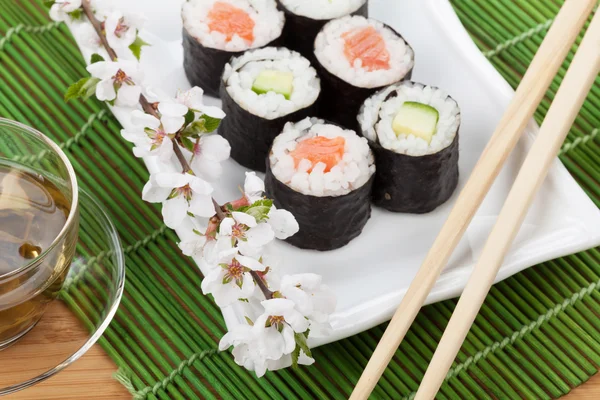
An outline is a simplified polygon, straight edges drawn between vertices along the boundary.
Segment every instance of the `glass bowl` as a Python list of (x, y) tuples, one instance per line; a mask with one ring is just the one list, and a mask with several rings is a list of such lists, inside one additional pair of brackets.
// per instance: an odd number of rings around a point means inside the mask
[(74, 257), (63, 287), (59, 294), (58, 299), (51, 303), (38, 324), (21, 339), (10, 347), (0, 351), (0, 365), (2, 369), (0, 376), (0, 395), (6, 395), (32, 386), (56, 374), (77, 360), (96, 343), (105, 331), (116, 312), (122, 296), (125, 278), (125, 266), (123, 250), (116, 230), (104, 209), (85, 191), (79, 188), (79, 201), (80, 223), (79, 236)]

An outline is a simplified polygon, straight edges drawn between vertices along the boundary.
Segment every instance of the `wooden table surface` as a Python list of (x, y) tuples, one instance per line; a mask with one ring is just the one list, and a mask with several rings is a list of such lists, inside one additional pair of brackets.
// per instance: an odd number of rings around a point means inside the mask
[[(78, 361), (53, 377), (39, 384), (15, 394), (4, 397), (8, 400), (40, 400), (53, 399), (60, 400), (109, 399), (113, 400), (130, 399), (130, 394), (112, 376), (116, 369), (115, 365), (99, 346), (95, 345)], [(45, 357), (44, 351), (52, 352), (52, 348), (48, 346), (43, 342), (57, 337), (50, 335), (46, 332), (61, 332), (61, 339), (68, 337), (81, 338), (87, 336), (85, 330), (74, 316), (60, 302), (55, 302), (38, 326), (20, 342), (12, 348), (5, 350), (24, 355), (22, 364), (24, 370)], [(566, 400), (595, 400), (600, 399), (600, 374), (597, 374), (586, 383), (562, 398)], [(0, 387), (2, 382), (3, 371), (0, 375)], [(27, 358), (27, 354), (34, 355)]]

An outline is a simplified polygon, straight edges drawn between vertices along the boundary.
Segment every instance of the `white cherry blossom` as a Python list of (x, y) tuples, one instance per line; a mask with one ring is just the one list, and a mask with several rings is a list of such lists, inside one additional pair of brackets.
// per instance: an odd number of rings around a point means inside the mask
[(103, 61), (92, 64), (87, 67), (88, 72), (94, 77), (100, 79), (96, 87), (96, 97), (102, 101), (111, 101), (115, 100), (115, 105), (120, 106), (133, 106), (138, 104), (140, 99), (141, 89), (139, 85), (142, 77), (142, 73), (137, 62), (125, 60), (119, 61)]
[(327, 285), (322, 284), (322, 276), (311, 273), (303, 273), (305, 274), (286, 275), (281, 278), (281, 283), (279, 291), (284, 297), (294, 302), (297, 310), (310, 320), (312, 330), (314, 325), (320, 325), (319, 329), (326, 332), (329, 328), (329, 316), (335, 311), (336, 303), (336, 299), (335, 295)]
[(143, 20), (134, 14), (130, 15), (124, 15), (120, 10), (111, 10), (107, 15), (104, 24), (107, 41), (114, 50), (127, 48), (136, 40), (137, 33), (143, 22)]
[(249, 203), (252, 204), (257, 201), (262, 199), (265, 189), (264, 181), (257, 176), (255, 172), (246, 172), (245, 174), (246, 176), (244, 186), (244, 194)]
[(192, 169), (196, 174), (211, 182), (218, 180), (221, 175), (222, 171), (221, 163), (229, 158), (231, 148), (227, 140), (221, 136), (216, 134), (208, 134), (201, 136), (198, 142), (194, 146), (192, 159), (190, 165)]
[(292, 213), (286, 210), (282, 209), (278, 209), (273, 205), (270, 210), (268, 216), (267, 222), (272, 228), (274, 232), (276, 238), (283, 240), (293, 235), (299, 231), (299, 227), (298, 223)]
[(274, 233), (270, 225), (263, 223), (258, 223), (254, 216), (241, 212), (233, 211), (230, 217), (224, 218), (220, 225), (219, 235), (231, 238), (237, 241), (236, 245), (239, 249), (240, 253), (252, 256), (257, 256), (265, 245), (274, 239)]
[(194, 87), (186, 91), (178, 91), (175, 101), (186, 106), (188, 108), (193, 111), (201, 114), (205, 114), (212, 118), (223, 119), (226, 115), (221, 108), (214, 106), (209, 106), (204, 104), (203, 99), (203, 90), (198, 87)]
[(210, 217), (215, 214), (215, 210), (211, 196), (213, 188), (209, 183), (189, 173), (174, 173), (163, 172), (152, 174), (149, 181), (144, 187), (142, 194), (142, 198), (146, 201), (155, 203), (159, 201), (163, 203), (162, 213), (165, 224), (169, 227), (175, 229), (180, 225), (189, 213), (201, 217)]
[(82, 0), (56, 0), (54, 4), (51, 7), (49, 13), (51, 18), (55, 21), (67, 21), (71, 19), (68, 14), (82, 7)]
[(309, 327), (309, 321), (295, 307), (295, 303), (290, 300), (282, 298), (277, 298), (262, 301), (261, 304), (264, 308), (264, 313), (257, 318), (254, 322), (253, 329), (254, 333), (264, 338), (268, 346), (264, 346), (259, 340), (259, 350), (268, 359), (275, 360), (279, 359), (285, 354), (290, 354), (295, 350), (296, 346), (295, 333), (304, 333)]
[(254, 294), (255, 288), (255, 283), (249, 271), (263, 271), (267, 268), (257, 260), (250, 257), (244, 256), (238, 253), (236, 248), (232, 248), (229, 252), (222, 252), (216, 264), (202, 281), (201, 287), (204, 294), (212, 294), (217, 305), (221, 307), (227, 306), (241, 299), (246, 299)]
[[(241, 324), (234, 327), (223, 336), (219, 344), (219, 349), (223, 351), (234, 345), (232, 353), (237, 364), (249, 370), (254, 371), (259, 378), (263, 377), (267, 370), (275, 370), (288, 367), (292, 364), (292, 359), (291, 354), (286, 354), (276, 359), (267, 358), (269, 355), (278, 354), (278, 351), (269, 348), (270, 345), (277, 346), (277, 342), (268, 342), (265, 337), (256, 334), (251, 325)], [(305, 365), (311, 365), (315, 360), (301, 352), (298, 360), (298, 364)]]

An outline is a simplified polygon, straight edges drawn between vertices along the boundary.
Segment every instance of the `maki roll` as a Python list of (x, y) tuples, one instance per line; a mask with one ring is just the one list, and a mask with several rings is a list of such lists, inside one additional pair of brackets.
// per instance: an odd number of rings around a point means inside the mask
[(275, 206), (289, 210), (299, 223), (300, 231), (286, 241), (300, 248), (324, 251), (342, 247), (360, 234), (371, 214), (370, 196), (375, 168), (373, 156), (366, 139), (358, 136), (355, 132), (315, 118), (307, 118), (299, 122), (286, 124), (282, 132), (275, 140), (269, 154), (265, 182), (266, 192), (274, 201)]
[(441, 89), (407, 81), (382, 90), (366, 100), (359, 113), (358, 118), (362, 133), (368, 140), (375, 155), (377, 170), (372, 196), (374, 204), (394, 212), (419, 213), (428, 213), (446, 201), (456, 189), (458, 181), (458, 132), (461, 119), (458, 104)]
[(278, 6), (285, 13), (286, 21), (283, 31), (284, 45), (289, 48), (299, 52), (313, 62), (314, 57), (314, 44), (316, 36), (325, 24), (330, 20), (348, 15), (360, 15), (366, 17), (368, 16), (368, 0), (277, 0)]
[(349, 16), (328, 22), (317, 36), (315, 43), (316, 68), (322, 80), (322, 90), (320, 115), (347, 128), (357, 129), (356, 116), (363, 101), (372, 94), (383, 87), (410, 77), (414, 63), (414, 52), (401, 36), (391, 28), (378, 21), (358, 16)]
[(223, 103), (222, 107), (227, 116), (222, 122), (218, 131), (231, 144), (231, 157), (244, 167), (263, 172), (266, 168), (265, 161), (274, 139), (282, 130), (286, 122), (299, 120), (316, 113), (316, 102), (320, 92), (320, 81), (314, 68), (310, 66), (309, 61), (298, 53), (282, 48), (268, 47), (262, 49), (252, 50), (232, 59), (225, 67), (220, 92)]
[(187, 0), (182, 7), (184, 60), (184, 70), (191, 85), (201, 87), (205, 93), (214, 96), (218, 96), (221, 75), (224, 67), (231, 57), (253, 48), (258, 48), (277, 43), (280, 39), (284, 23), (284, 17), (283, 12), (277, 10), (275, 0)]

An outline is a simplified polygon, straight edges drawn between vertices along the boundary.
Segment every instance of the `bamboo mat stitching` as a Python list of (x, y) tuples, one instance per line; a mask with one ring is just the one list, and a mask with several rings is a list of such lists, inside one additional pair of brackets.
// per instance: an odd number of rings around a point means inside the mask
[(63, 23), (54, 21), (44, 25), (38, 25), (34, 26), (30, 25), (20, 24), (9, 29), (7, 31), (4, 37), (0, 41), (0, 50), (3, 50), (5, 45), (9, 42), (22, 31), (32, 33), (44, 33), (49, 31), (61, 25)]
[(488, 58), (494, 57), (496, 55), (507, 49), (516, 45), (528, 39), (537, 34), (546, 31), (552, 24), (555, 18), (552, 18), (543, 23), (539, 24), (532, 28), (510, 39), (505, 42), (498, 45), (493, 49), (482, 53), (483, 55)]
[(152, 385), (139, 390), (136, 390), (131, 380), (130, 375), (131, 374), (121, 367), (114, 375), (115, 379), (124, 385), (133, 396), (133, 399), (138, 400), (146, 399), (149, 394), (152, 393), (156, 395), (160, 389), (166, 389), (169, 385), (173, 383), (174, 378), (181, 375), (184, 370), (189, 367), (197, 361), (200, 361), (215, 354), (220, 354), (218, 348), (215, 348), (192, 354), (188, 359), (182, 361), (177, 368), (172, 371), (168, 376)]
[[(365, 357), (375, 344), (369, 337), (378, 338), (381, 334), (381, 326), (341, 342), (319, 349), (324, 355), (332, 360), (330, 365), (329, 359), (320, 365), (297, 371), (281, 371), (276, 374), (270, 374), (263, 380), (256, 382), (245, 373), (229, 363), (227, 369), (228, 375), (211, 378), (210, 373), (205, 376), (205, 372), (200, 372), (204, 383), (200, 383), (193, 374), (186, 373), (185, 367), (181, 370), (168, 368), (160, 358), (152, 363), (143, 359), (140, 355), (132, 354), (129, 349), (120, 348), (119, 353), (115, 353), (112, 343), (120, 347), (123, 340), (138, 340), (133, 331), (122, 331), (121, 325), (118, 321), (114, 321), (113, 328), (108, 331), (102, 343), (107, 346), (108, 351), (112, 350), (109, 354), (119, 360), (119, 365), (135, 368), (136, 372), (132, 372), (131, 387), (134, 391), (136, 386), (143, 390), (148, 387), (155, 390), (147, 393), (147, 397), (164, 399), (171, 398), (179, 399), (198, 398), (188, 389), (199, 390), (207, 398), (216, 398), (213, 393), (218, 393), (220, 398), (231, 398), (235, 392), (235, 388), (229, 388), (228, 385), (239, 385), (239, 377), (243, 380), (251, 379), (245, 382), (252, 382), (253, 386), (246, 387), (253, 392), (248, 394), (248, 398), (265, 398), (264, 394), (268, 393), (270, 397), (280, 397), (284, 392), (287, 398), (311, 398), (320, 397), (344, 398), (352, 387), (352, 383), (358, 376), (361, 367), (366, 361)], [(528, 371), (522, 376), (513, 377), (513, 380), (505, 381), (510, 375), (512, 371), (504, 369), (508, 366), (517, 369), (518, 365), (510, 363), (511, 351), (500, 351), (510, 347), (519, 339), (529, 338), (529, 340), (536, 340), (529, 334), (537, 328), (538, 323), (543, 325), (549, 332), (554, 330), (546, 325), (550, 320), (554, 321), (552, 326), (561, 324), (555, 318), (561, 316), (560, 321), (571, 318), (576, 318), (575, 321), (580, 321), (579, 317), (582, 305), (580, 300), (584, 298), (589, 299), (594, 290), (592, 287), (597, 288), (599, 280), (587, 286), (572, 293), (563, 301), (555, 296), (563, 296), (556, 288), (545, 289), (543, 295), (548, 296), (556, 306), (549, 304), (546, 312), (539, 315), (538, 319), (528, 319), (531, 321), (519, 329), (512, 332), (499, 336), (498, 340), (484, 347), (481, 351), (475, 352), (473, 356), (468, 357), (460, 364), (456, 365), (447, 378), (451, 380), (445, 384), (440, 395), (446, 398), (465, 398), (470, 397), (483, 398), (486, 392), (488, 397), (492, 394), (498, 398), (513, 398), (518, 396), (523, 397), (525, 392), (530, 394), (532, 390), (539, 394), (537, 397), (549, 398), (550, 394), (555, 398), (558, 393), (565, 394), (569, 388), (582, 382), (597, 369), (597, 364), (592, 365), (588, 360), (581, 358), (586, 353), (577, 353), (578, 349), (574, 348), (573, 352), (569, 352), (567, 348), (563, 349), (559, 348), (555, 349), (560, 358), (561, 362), (569, 361), (568, 370), (562, 371), (557, 376), (558, 381), (550, 381), (547, 376), (542, 380), (527, 381), (529, 374), (536, 372)], [(597, 186), (589, 186), (589, 182), (593, 182), (593, 185), (597, 185), (597, 176), (598, 163), (593, 152), (598, 148), (594, 141), (598, 134), (598, 129), (592, 129), (588, 136), (582, 133), (576, 127), (570, 136), (570, 143), (565, 143), (561, 150), (561, 156), (568, 152), (576, 156), (577, 163), (574, 168), (567, 163), (567, 168), (573, 173), (577, 174), (580, 168), (591, 176), (582, 176), (589, 181), (579, 180), (580, 184), (588, 184), (586, 191), (592, 197), (596, 191)], [(401, 393), (411, 392), (409, 388), (414, 386), (421, 371), (417, 368), (413, 370), (409, 369), (398, 361), (398, 357), (403, 355), (406, 349), (411, 347), (409, 343), (405, 343), (401, 349), (396, 353), (395, 360), (386, 371), (383, 378), (377, 388), (377, 398), (398, 398)], [(522, 33), (515, 32), (511, 35), (512, 39), (507, 39), (498, 40), (497, 36), (493, 39), (501, 44), (490, 43), (491, 50), (486, 51), (486, 55), (490, 54), (499, 48), (492, 56), (500, 53), (509, 55), (507, 61), (513, 57), (513, 50), (518, 54), (522, 54), (524, 48), (530, 48), (530, 43), (537, 48), (538, 39), (533, 31), (525, 38), (525, 34), (537, 28), (541, 34), (544, 29), (539, 27), (547, 23), (550, 15), (546, 15), (546, 22), (542, 22), (533, 28), (526, 30)], [(571, 336), (564, 328), (553, 336), (549, 333), (544, 334), (544, 338), (549, 341), (562, 340), (577, 341), (577, 337)], [(10, 38), (5, 37), (0, 40), (0, 50), (6, 50), (8, 39), (18, 37), (20, 32), (25, 32), (24, 28), (18, 28), (20, 24), (6, 30), (8, 36), (10, 29), (17, 29), (17, 34), (10, 32)], [(538, 18), (542, 15), (540, 11), (531, 9), (537, 6), (531, 6), (526, 2), (518, 0), (517, 3), (530, 14)], [(132, 304), (140, 304), (135, 300), (136, 290), (129, 285), (128, 294), (125, 303), (125, 309)], [(444, 308), (448, 301), (435, 306), (432, 310), (437, 310), (435, 316), (435, 323), (444, 324), (445, 317), (439, 313), (440, 307)], [(155, 349), (158, 344), (155, 337), (151, 343), (142, 344), (139, 350), (150, 351)], [(500, 6), (485, 2), (476, 2), (469, 5), (463, 4), (466, 9), (474, 4), (483, 8)], [(136, 279), (136, 273), (144, 274), (144, 264), (138, 266), (130, 264), (128, 268), (136, 268), (132, 277)], [(511, 289), (510, 284), (515, 279), (511, 279), (505, 283), (495, 286), (502, 291)], [(166, 376), (158, 371), (155, 366), (167, 370), (172, 370), (166, 377), (158, 380), (151, 377)], [(411, 352), (407, 362), (419, 365), (418, 356)], [(534, 278), (540, 276), (539, 267), (534, 267), (527, 276)], [(538, 355), (532, 362), (538, 362), (543, 364), (548, 363), (550, 359)], [(591, 261), (587, 261), (592, 271), (597, 271), (597, 265), (592, 257)], [(153, 239), (144, 244), (139, 241), (126, 248), (131, 248), (136, 244), (140, 247), (146, 247)], [(589, 116), (578, 118), (579, 123), (584, 122), (584, 127), (588, 120), (593, 121)], [(569, 304), (578, 305), (578, 311), (571, 309), (567, 310)], [(570, 276), (585, 278), (585, 275), (572, 272)], [(595, 336), (597, 331), (592, 331), (588, 328), (584, 333)], [(363, 354), (357, 353), (358, 347), (353, 347), (357, 345), (368, 346), (365, 348), (361, 347)], [(518, 307), (518, 303), (509, 302), (505, 304), (510, 307)], [(535, 2), (548, 8), (551, 2)], [(494, 381), (490, 381), (490, 367), (494, 372)], [(55, 31), (64, 38), (70, 36), (61, 31)], [(514, 87), (518, 81), (506, 77)], [(497, 312), (492, 306), (487, 305), (483, 308)], [(499, 58), (495, 58), (495, 67), (499, 68)], [(552, 266), (554, 261), (543, 264), (548, 268)], [(163, 266), (167, 272), (172, 269), (168, 264)], [(169, 342), (169, 348), (178, 348), (173, 343)], [(527, 361), (527, 353), (518, 357), (526, 357), (520, 361)], [(147, 251), (140, 257), (151, 257)], [(585, 307), (590, 307), (596, 304), (587, 302)], [(497, 354), (496, 358), (488, 359), (492, 354)], [(121, 320), (125, 320), (123, 311), (121, 311)], [(202, 327), (201, 331), (208, 332), (207, 327)], [(435, 337), (421, 338), (427, 341)], [(467, 369), (471, 372), (467, 375), (463, 374)], [(585, 252), (583, 256), (596, 253)], [(220, 314), (216, 313), (214, 318), (220, 318)], [(181, 293), (176, 293), (179, 302)], [(510, 314), (511, 319), (519, 314)], [(219, 357), (218, 360), (225, 360), (227, 357)], [(529, 44), (523, 48), (523, 43), (527, 43), (529, 39)], [(166, 304), (164, 311), (170, 312)], [(588, 356), (593, 360), (595, 355), (591, 354)], [(168, 230), (162, 227), (157, 230), (163, 229), (163, 233)], [(42, 28), (52, 24), (37, 26)], [(508, 28), (502, 33), (509, 33)], [(519, 353), (528, 349), (524, 347)], [(522, 15), (514, 18), (525, 18)], [(73, 46), (70, 37), (68, 42)], [(211, 387), (210, 392), (204, 389)], [(509, 7), (509, 3), (501, 7)], [(555, 282), (557, 286), (563, 282)], [(562, 359), (565, 355), (570, 359)], [(581, 115), (586, 115), (583, 109)], [(195, 365), (197, 370), (201, 365)], [(140, 213), (147, 212), (139, 209)], [(564, 159), (566, 163), (571, 159)], [(429, 357), (426, 350), (425, 357)], [(180, 374), (173, 373), (180, 370)], [(481, 325), (476, 323), (475, 328)], [(180, 378), (186, 379), (184, 383)], [(569, 378), (570, 373), (574, 378)], [(53, 28), (47, 28), (50, 32)], [(560, 258), (559, 263), (564, 262)], [(495, 380), (499, 386), (495, 386)], [(151, 208), (145, 207), (146, 211)], [(311, 396), (309, 393), (318, 395)], [(160, 248), (161, 252), (166, 250)], [(567, 387), (563, 382), (568, 383)], [(114, 121), (114, 117), (109, 120)], [(504, 381), (506, 386), (502, 386)], [(99, 133), (100, 137), (104, 134)], [(510, 311), (514, 313), (519, 311)], [(575, 322), (579, 324), (584, 322)], [(172, 379), (166, 379), (172, 376)], [(490, 21), (494, 21), (493, 17)], [(481, 46), (481, 42), (477, 43)]]

